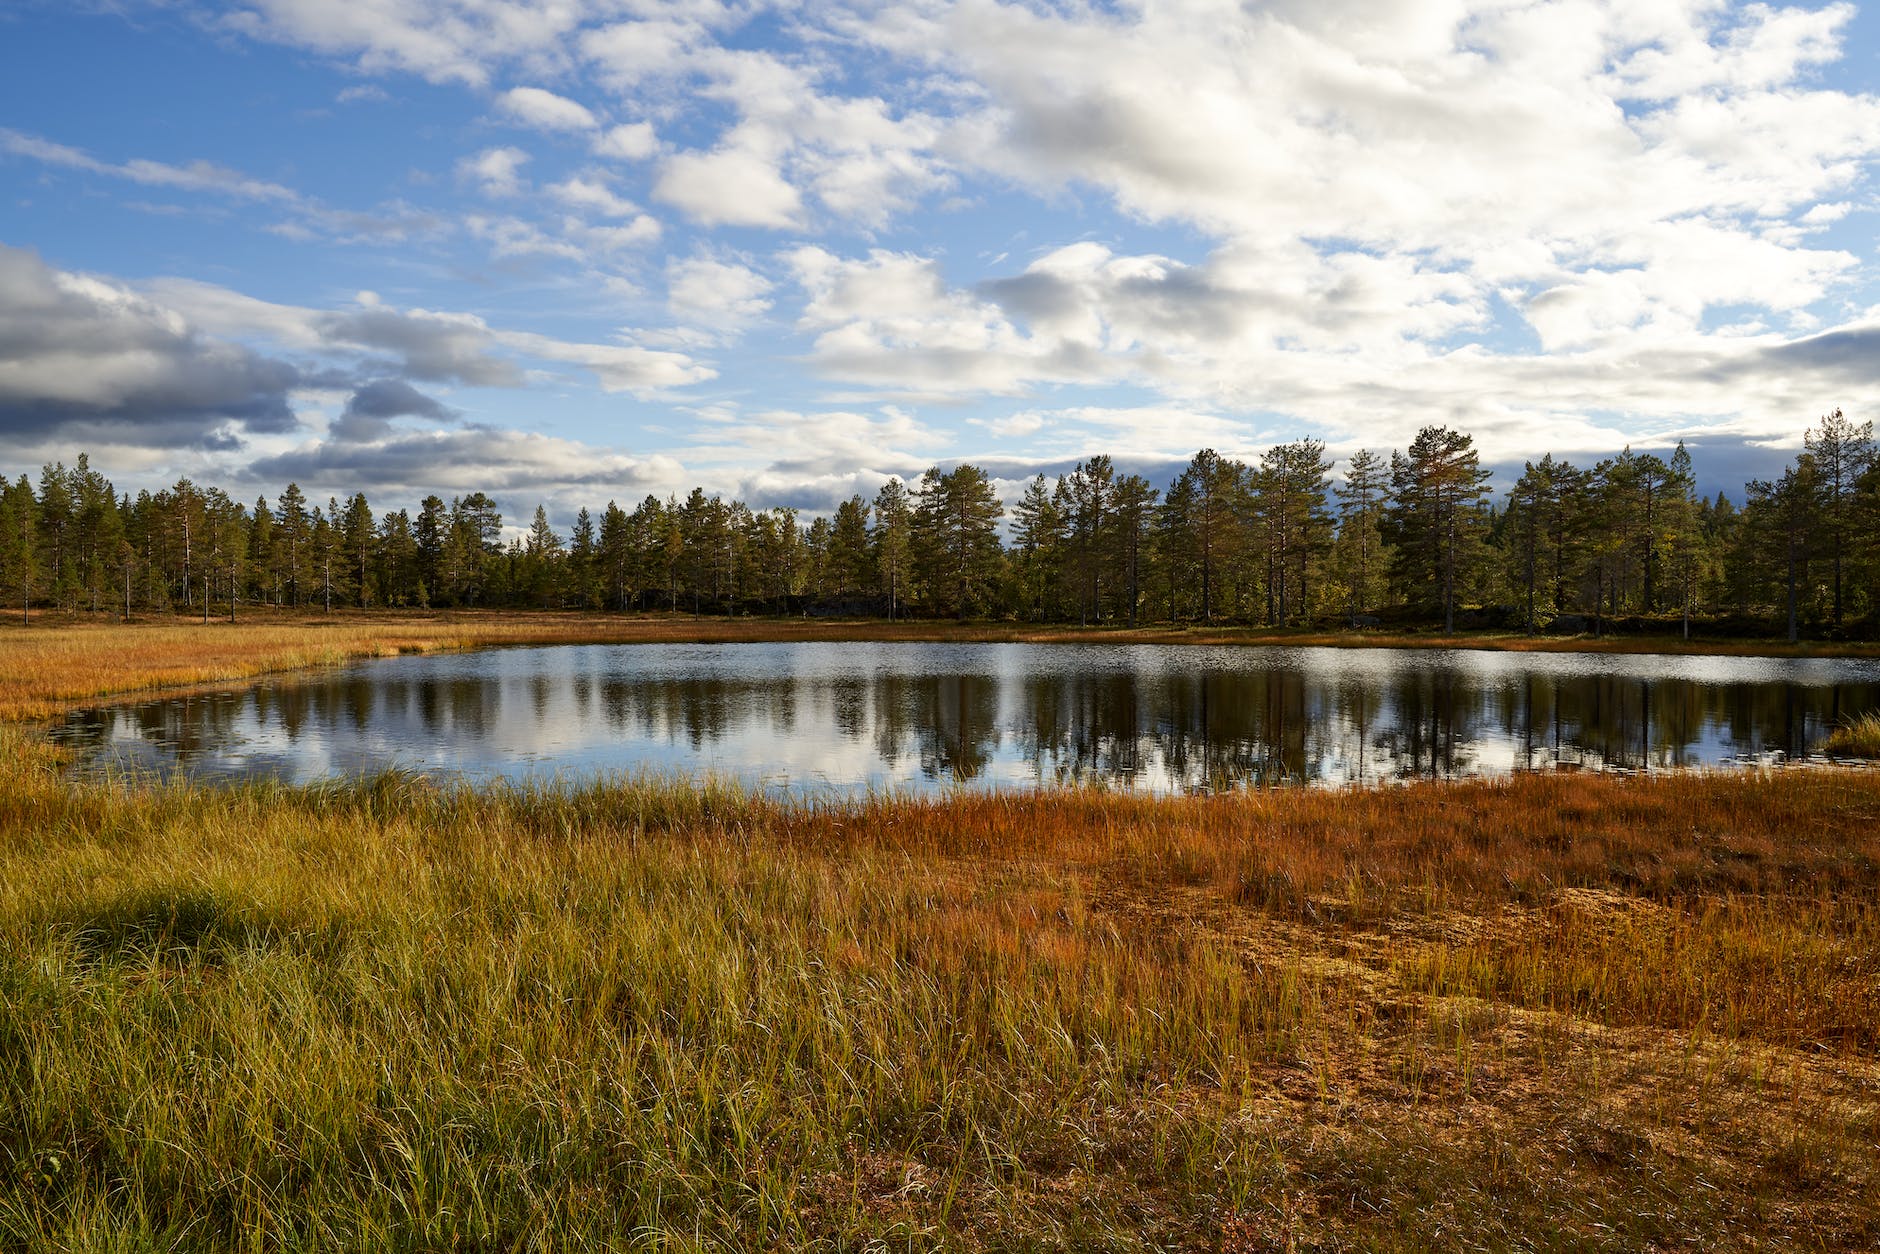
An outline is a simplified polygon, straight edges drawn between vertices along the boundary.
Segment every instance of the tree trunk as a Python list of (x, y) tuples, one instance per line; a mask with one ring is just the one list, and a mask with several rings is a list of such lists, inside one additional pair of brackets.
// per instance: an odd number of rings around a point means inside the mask
[(1794, 539), (1791, 539), (1788, 548), (1787, 575), (1787, 641), (1793, 645), (1798, 639), (1796, 582), (1796, 556)]

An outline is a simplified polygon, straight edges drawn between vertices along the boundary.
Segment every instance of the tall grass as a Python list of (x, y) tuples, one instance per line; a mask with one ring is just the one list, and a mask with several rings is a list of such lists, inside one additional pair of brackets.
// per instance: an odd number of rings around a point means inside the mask
[(1869, 711), (1834, 728), (1824, 744), (1824, 750), (1831, 755), (1857, 758), (1880, 759), (1880, 711)]
[(0, 1249), (1424, 1249), (1859, 1248), (1880, 1242), (1876, 1041), (1880, 777), (1858, 771), (1560, 780), (1162, 800), (1084, 792), (811, 803), (655, 780), (467, 790), (400, 776), (310, 789), (68, 783), (48, 749), (14, 735), (0, 744)]

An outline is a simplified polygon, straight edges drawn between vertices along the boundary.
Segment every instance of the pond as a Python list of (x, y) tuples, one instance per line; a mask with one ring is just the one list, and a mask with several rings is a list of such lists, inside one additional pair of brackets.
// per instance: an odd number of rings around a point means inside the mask
[(301, 782), (401, 768), (480, 780), (625, 772), (715, 776), (800, 791), (1028, 787), (1099, 781), (1156, 793), (1276, 783), (1333, 784), (1479, 775), (1548, 768), (1641, 769), (1753, 762), (1810, 755), (1841, 718), (1880, 706), (1880, 661), (1413, 649), (900, 643), (561, 646), (381, 659), (247, 687), (73, 713), (53, 733), (76, 751), (79, 772), (131, 771), (222, 780), (265, 777)]

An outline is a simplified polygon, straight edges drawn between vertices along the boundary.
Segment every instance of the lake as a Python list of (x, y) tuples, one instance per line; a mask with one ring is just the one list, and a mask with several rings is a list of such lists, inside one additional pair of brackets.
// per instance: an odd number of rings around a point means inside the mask
[(397, 768), (484, 780), (623, 772), (723, 776), (759, 786), (803, 791), (1028, 787), (1100, 781), (1155, 793), (1276, 783), (1335, 785), (1555, 768), (1650, 769), (1807, 757), (1840, 718), (1880, 706), (1880, 661), (1475, 651), (1099, 644), (755, 643), (557, 646), (379, 659), (234, 689), (75, 712), (52, 733), (76, 751), (79, 772), (132, 771), (220, 780), (265, 777), (304, 782)]

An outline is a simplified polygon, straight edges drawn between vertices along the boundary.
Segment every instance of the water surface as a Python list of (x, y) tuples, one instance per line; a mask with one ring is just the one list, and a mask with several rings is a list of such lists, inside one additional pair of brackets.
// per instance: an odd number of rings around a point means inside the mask
[(130, 770), (216, 779), (271, 777), (300, 782), (400, 768), (485, 780), (622, 771), (720, 775), (771, 788), (830, 789), (1045, 786), (1090, 780), (1161, 792), (1275, 783), (1342, 784), (1557, 768), (1647, 769), (1808, 756), (1840, 718), (1880, 706), (1880, 661), (1473, 651), (1099, 644), (772, 643), (562, 646), (381, 659), (243, 688), (73, 713), (54, 734), (79, 750), (80, 771)]

